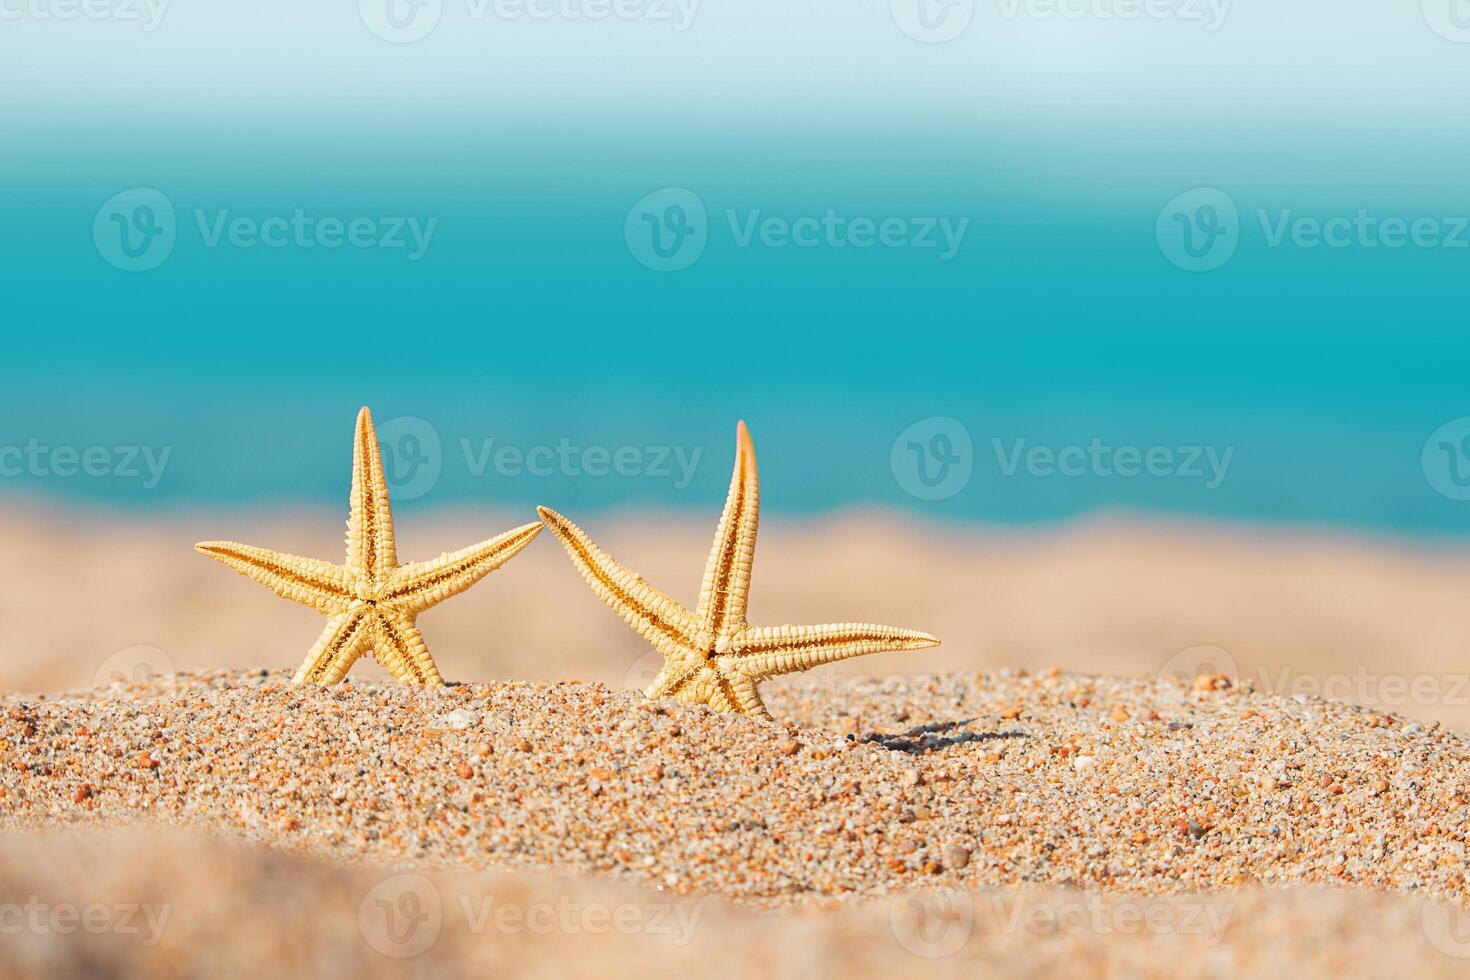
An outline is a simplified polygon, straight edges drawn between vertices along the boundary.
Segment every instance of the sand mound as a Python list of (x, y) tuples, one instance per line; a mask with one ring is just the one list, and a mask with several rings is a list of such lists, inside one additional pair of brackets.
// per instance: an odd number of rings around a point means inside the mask
[[(944, 640), (936, 649), (876, 655), (824, 668), (812, 675), (887, 675), (1059, 667), (1113, 675), (1164, 675), (1208, 664), (1288, 697), (1299, 693), (1379, 707), (1414, 720), (1470, 731), (1470, 622), (1463, 598), (1470, 593), (1470, 556), (1460, 549), (1269, 528), (1100, 520), (1027, 531), (925, 524), (885, 512), (787, 521), (774, 514), (763, 522), (749, 618), (759, 624), (865, 621), (923, 629)], [(267, 663), (296, 667), (323, 626), (317, 611), (282, 600), (195, 554), (193, 542), (225, 536), (299, 554), (341, 559), (343, 513), (335, 507), (298, 515), (98, 513), (0, 504), (0, 650), (0, 690), (39, 692), (81, 688), (121, 677)], [(659, 655), (596, 600), (554, 540), (545, 536), (490, 579), (424, 615), (420, 626), (445, 678), (601, 681), (616, 689), (646, 687), (662, 664)], [(602, 546), (690, 607), (697, 598), (714, 516), (659, 512), (642, 516), (578, 515)], [(419, 510), (400, 521), (398, 547), (404, 559), (426, 559), (531, 519), (530, 507), (521, 512)], [(353, 677), (387, 679), (375, 664), (359, 661)]]
[(291, 854), (178, 833), (166, 836), (110, 832), (102, 834), (0, 837), (0, 974), (16, 980), (107, 977), (296, 976), (359, 978), (386, 976), (643, 977), (737, 976), (810, 977), (1295, 976), (1299, 975), (1460, 977), (1470, 948), (1455, 909), (1396, 896), (1345, 890), (1247, 888), (1218, 895), (1136, 899), (1060, 890), (970, 893), (923, 893), (825, 911), (756, 912), (713, 899), (672, 896), (620, 883), (509, 872), (415, 872), (362, 865), (347, 867)]
[(42, 699), (8, 698), (0, 709), (0, 829), (162, 822), (342, 860), (461, 870), (518, 869), (612, 876), (686, 895), (715, 895), (756, 909), (888, 897), (934, 887), (976, 889), (1041, 884), (1141, 895), (1190, 893), (1246, 885), (1358, 885), (1466, 904), (1464, 835), (1470, 815), (1470, 738), (1355, 707), (1228, 688), (1064, 675), (1036, 677), (955, 675), (772, 690), (771, 709), (790, 729), (586, 685), (497, 683), (426, 692), (360, 683), (324, 689), (291, 687), (284, 673), (175, 675), (155, 682)]

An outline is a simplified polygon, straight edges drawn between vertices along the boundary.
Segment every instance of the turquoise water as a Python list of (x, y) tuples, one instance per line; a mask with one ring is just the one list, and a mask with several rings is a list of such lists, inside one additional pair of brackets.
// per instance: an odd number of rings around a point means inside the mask
[[(759, 447), (767, 509), (802, 514), (857, 504), (896, 507), (941, 519), (1040, 523), (1111, 509), (1438, 535), (1469, 533), (1470, 440), (1443, 423), (1470, 415), (1470, 232), (1455, 232), (1455, 216), (1467, 214), (1465, 130), (1386, 113), (1367, 125), (1331, 104), (1261, 117), (1164, 105), (1104, 114), (999, 112), (972, 117), (853, 104), (827, 114), (668, 107), (386, 110), (264, 112), (253, 107), (7, 113), (0, 169), (0, 311), (5, 323), (6, 383), (0, 391), (0, 494), (150, 508), (342, 501), (354, 410), (366, 402), (387, 430), (404, 507), (476, 502), (583, 509), (633, 505), (708, 508), (723, 498), (737, 418), (748, 420)], [(1434, 244), (1312, 246), (1309, 224), (1357, 215), (1434, 221)], [(1238, 240), (1224, 264), (1205, 272), (1168, 230), (1189, 228), (1198, 253), (1219, 227)], [(1118, 473), (1118, 450), (1154, 457), (1156, 472)], [(1219, 197), (1175, 197), (1200, 188), (1222, 191), (1237, 215), (1204, 210)], [(688, 265), (675, 248), (681, 228), (705, 241)], [(331, 246), (355, 220), (370, 247)], [(149, 250), (167, 224), (173, 247), (151, 269)], [(288, 237), (279, 248), (253, 239), (269, 227)], [(811, 248), (786, 243), (796, 227), (814, 236)], [(870, 243), (885, 221), (893, 244)]]

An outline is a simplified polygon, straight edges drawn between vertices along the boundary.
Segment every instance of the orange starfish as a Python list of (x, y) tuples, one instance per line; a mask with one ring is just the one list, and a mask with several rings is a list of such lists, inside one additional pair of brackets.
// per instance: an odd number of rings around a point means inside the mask
[(357, 419), (345, 566), (231, 542), (214, 541), (197, 544), (195, 549), (275, 591), (280, 596), (315, 608), (329, 617), (326, 627), (295, 676), (295, 682), (336, 683), (366, 649), (402, 683), (438, 685), (443, 681), (416, 625), (417, 614), (468, 588), (524, 549), (542, 529), (540, 521), (524, 525), (499, 536), (431, 561), (400, 565), (397, 558), (393, 520), (380, 449), (368, 407), (363, 407)]
[(709, 557), (697, 609), (693, 613), (599, 549), (581, 529), (559, 513), (542, 506), (538, 510), (595, 593), (664, 656), (664, 667), (645, 693), (651, 698), (668, 696), (684, 702), (704, 704), (719, 712), (736, 711), (752, 717), (771, 718), (758, 693), (758, 683), (767, 678), (858, 656), (892, 650), (910, 650), (936, 646), (939, 641), (927, 633), (863, 623), (755, 628), (745, 621), (759, 515), (759, 493), (755, 451), (744, 422), (737, 426), (737, 453), (729, 493)]

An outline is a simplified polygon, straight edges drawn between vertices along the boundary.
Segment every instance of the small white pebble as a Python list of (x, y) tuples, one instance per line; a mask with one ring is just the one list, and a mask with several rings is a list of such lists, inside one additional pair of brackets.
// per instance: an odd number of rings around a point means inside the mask
[(432, 727), (459, 730), (463, 730), (479, 723), (481, 716), (480, 712), (461, 708), (442, 715), (435, 719)]

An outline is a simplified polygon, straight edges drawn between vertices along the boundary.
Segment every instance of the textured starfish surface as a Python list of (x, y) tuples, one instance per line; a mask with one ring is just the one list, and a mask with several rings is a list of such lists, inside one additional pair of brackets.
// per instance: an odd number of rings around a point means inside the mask
[(438, 686), (443, 681), (416, 625), (417, 614), (468, 588), (525, 548), (544, 526), (534, 521), (497, 537), (429, 561), (399, 565), (393, 522), (380, 448), (369, 410), (364, 406), (357, 418), (345, 566), (231, 542), (214, 541), (197, 544), (195, 549), (262, 584), (283, 597), (313, 607), (329, 617), (326, 627), (295, 676), (295, 682), (336, 683), (366, 649), (400, 682)]
[(751, 717), (771, 718), (757, 691), (761, 680), (867, 654), (932, 647), (940, 642), (926, 633), (871, 624), (851, 623), (811, 626), (753, 627), (745, 619), (759, 517), (758, 477), (754, 447), (744, 422), (737, 426), (737, 452), (729, 494), (708, 559), (697, 609), (692, 612), (633, 573), (595, 545), (581, 529), (560, 514), (544, 506), (537, 509), (595, 593), (662, 654), (665, 665), (645, 693), (651, 698), (664, 697), (705, 705), (719, 712), (735, 711)]

